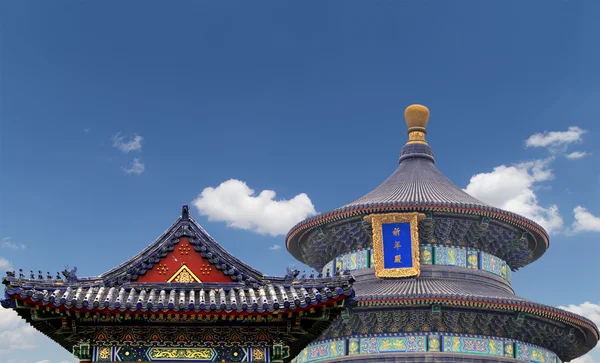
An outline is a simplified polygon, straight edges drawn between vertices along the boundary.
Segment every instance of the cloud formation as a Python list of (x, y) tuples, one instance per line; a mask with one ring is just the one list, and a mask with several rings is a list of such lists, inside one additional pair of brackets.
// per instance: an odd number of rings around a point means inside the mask
[(576, 126), (570, 126), (567, 131), (550, 131), (552, 132), (545, 131), (542, 133), (537, 133), (530, 136), (525, 142), (526, 147), (545, 147), (554, 153), (565, 151), (569, 144), (582, 142), (582, 135), (588, 132)]
[(584, 232), (600, 232), (600, 217), (595, 216), (592, 214), (585, 208), (581, 206), (577, 206), (573, 211), (575, 220), (572, 225), (569, 232), (573, 233)]
[(570, 363), (597, 363), (589, 353), (584, 355), (583, 356), (570, 361)]
[(588, 155), (588, 153), (586, 152), (575, 151), (566, 155), (566, 158), (570, 160), (580, 159)]
[(270, 248), (269, 246), (269, 250), (280, 250), (281, 248), (281, 246), (279, 245), (274, 244), (274, 246), (273, 244)]
[[(598, 326), (600, 326), (600, 304), (596, 304), (588, 302), (578, 305), (573, 304), (565, 306), (559, 306), (559, 308), (566, 310), (571, 312), (585, 317), (590, 320)], [(581, 357), (571, 361), (571, 362), (582, 363), (594, 363), (596, 362), (590, 354), (595, 354), (600, 353), (600, 347), (597, 347), (587, 354)]]
[(542, 182), (547, 181), (553, 178), (552, 170), (548, 168), (552, 158), (520, 163), (511, 166), (501, 165), (494, 168), (492, 172), (476, 174), (472, 177), (465, 191), (469, 194), (488, 204), (528, 217), (542, 226), (550, 233), (560, 230), (563, 225), (563, 220), (559, 213), (558, 205), (540, 206), (534, 190)]
[(142, 146), (141, 143), (144, 138), (136, 134), (135, 136), (128, 141), (125, 140), (125, 137), (121, 136), (120, 132), (116, 134), (110, 139), (114, 142), (112, 146), (120, 150), (125, 153), (128, 153), (132, 151), (141, 151)]
[(138, 175), (143, 173), (145, 169), (145, 165), (141, 162), (139, 158), (134, 158), (130, 166), (128, 167), (122, 167), (122, 169), (125, 173)]
[(35, 336), (39, 335), (35, 329), (28, 325), (12, 310), (0, 308), (0, 356), (11, 353), (18, 350), (34, 349), (36, 346), (34, 342)]
[(208, 217), (209, 221), (224, 221), (230, 227), (253, 231), (257, 233), (274, 236), (286, 234), (293, 225), (310, 216), (315, 215), (316, 211), (309, 197), (304, 192), (288, 200), (275, 200), (276, 192), (271, 190), (264, 190), (257, 195), (253, 189), (249, 188), (245, 182), (233, 178), (222, 183), (216, 188), (206, 187), (192, 203), (199, 211), (201, 215)]
[(0, 272), (10, 271), (12, 268), (11, 262), (6, 259), (0, 256)]
[(4, 248), (15, 249), (15, 250), (19, 249), (23, 250), (27, 247), (25, 245), (20, 243), (18, 244), (12, 241), (11, 237), (6, 237), (2, 239), (1, 247)]

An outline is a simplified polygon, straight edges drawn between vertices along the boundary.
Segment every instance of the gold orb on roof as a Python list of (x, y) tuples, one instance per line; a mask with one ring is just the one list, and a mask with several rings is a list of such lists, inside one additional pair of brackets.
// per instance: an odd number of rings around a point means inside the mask
[(404, 114), (406, 123), (408, 127), (408, 133), (415, 131), (419, 131), (426, 132), (426, 127), (428, 122), (429, 116), (429, 109), (422, 105), (414, 104), (407, 107)]

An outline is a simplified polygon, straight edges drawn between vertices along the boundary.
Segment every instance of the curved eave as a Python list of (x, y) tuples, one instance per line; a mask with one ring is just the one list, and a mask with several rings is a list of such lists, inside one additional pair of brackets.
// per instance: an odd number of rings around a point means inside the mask
[(350, 297), (342, 293), (336, 297), (328, 298), (326, 297), (319, 301), (314, 300), (301, 306), (289, 308), (282, 307), (279, 309), (254, 309), (250, 308), (246, 309), (222, 309), (218, 308), (198, 309), (181, 308), (177, 305), (172, 308), (146, 308), (148, 307), (137, 308), (135, 304), (130, 307), (116, 308), (97, 307), (92, 305), (77, 307), (79, 306), (68, 307), (62, 304), (58, 304), (54, 302), (45, 302), (41, 300), (35, 300), (31, 298), (23, 298), (19, 295), (11, 295), (10, 297), (30, 305), (44, 308), (57, 309), (60, 311), (68, 311), (80, 313), (95, 313), (112, 315), (123, 314), (148, 315), (165, 314), (199, 315), (206, 316), (251, 316), (262, 315), (264, 316), (282, 314), (290, 314), (302, 312), (317, 308), (321, 308), (335, 305), (335, 303)]
[(200, 315), (219, 314), (269, 314), (300, 311), (335, 302), (354, 296), (351, 277), (338, 277), (334, 278), (294, 281), (262, 286), (255, 289), (246, 287), (242, 284), (235, 285), (229, 284), (138, 284), (113, 288), (76, 285), (36, 285), (29, 281), (14, 281), (3, 279), (6, 285), (5, 296), (10, 297), (2, 301), (2, 305), (7, 308), (14, 307), (13, 301), (24, 301), (39, 306), (62, 310), (116, 314), (123, 313), (183, 313)]
[(584, 334), (586, 338), (585, 345), (585, 351), (581, 352), (582, 355), (586, 353), (595, 347), (600, 337), (600, 332), (597, 326), (588, 319), (564, 310), (553, 307), (524, 300), (515, 299), (471, 296), (441, 295), (423, 296), (391, 297), (385, 299), (356, 298), (358, 307), (379, 307), (405, 305), (407, 306), (439, 304), (442, 305), (469, 308), (478, 308), (501, 311), (520, 312), (570, 325), (580, 329)]
[(296, 258), (301, 260), (298, 243), (302, 236), (314, 229), (327, 225), (327, 224), (374, 213), (403, 212), (413, 211), (454, 213), (488, 217), (526, 230), (533, 236), (537, 246), (533, 251), (532, 262), (542, 256), (549, 246), (549, 237), (545, 230), (539, 225), (533, 221), (514, 213), (490, 206), (478, 205), (467, 205), (456, 203), (435, 203), (429, 204), (392, 202), (350, 206), (339, 208), (307, 219), (294, 226), (286, 236), (286, 246), (289, 252)]

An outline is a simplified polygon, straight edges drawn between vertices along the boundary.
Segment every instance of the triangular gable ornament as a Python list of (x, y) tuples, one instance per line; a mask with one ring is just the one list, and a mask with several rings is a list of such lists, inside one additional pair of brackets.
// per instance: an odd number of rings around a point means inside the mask
[(167, 281), (167, 282), (172, 283), (170, 282), (183, 283), (200, 283), (202, 282), (186, 265), (182, 265), (180, 269), (175, 272)]

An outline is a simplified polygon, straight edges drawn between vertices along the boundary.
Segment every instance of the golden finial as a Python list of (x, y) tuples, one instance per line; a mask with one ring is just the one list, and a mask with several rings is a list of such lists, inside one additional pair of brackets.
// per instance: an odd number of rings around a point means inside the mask
[(428, 108), (422, 105), (414, 104), (407, 107), (404, 114), (406, 123), (408, 127), (409, 140), (406, 144), (427, 144), (427, 141), (425, 140), (425, 136), (427, 132), (426, 127), (428, 122), (429, 116), (429, 112)]

